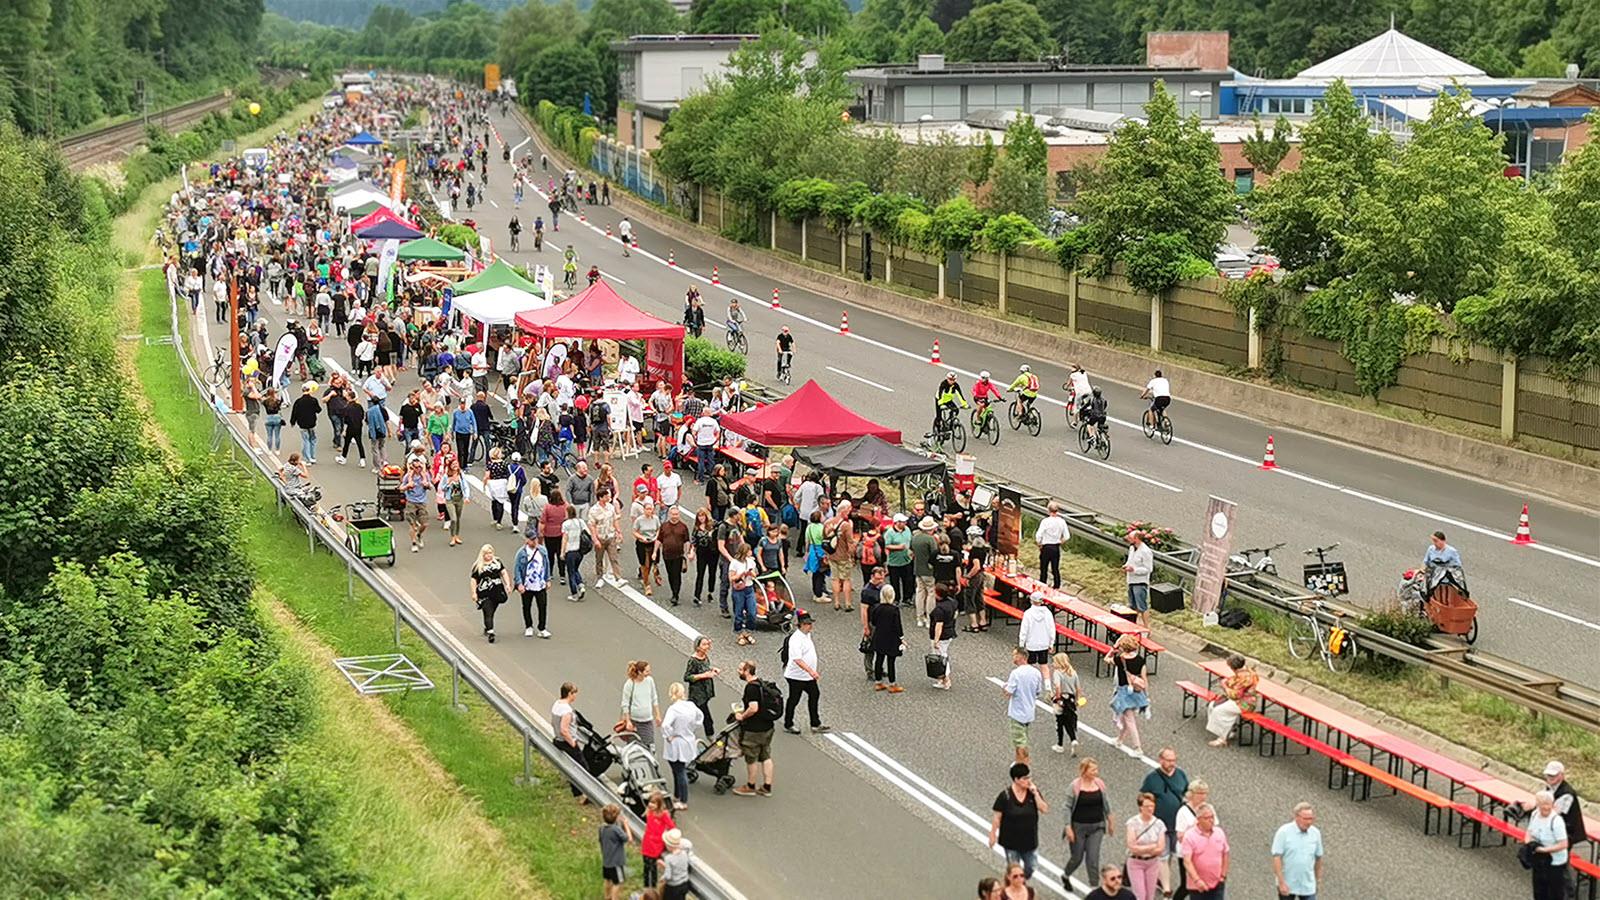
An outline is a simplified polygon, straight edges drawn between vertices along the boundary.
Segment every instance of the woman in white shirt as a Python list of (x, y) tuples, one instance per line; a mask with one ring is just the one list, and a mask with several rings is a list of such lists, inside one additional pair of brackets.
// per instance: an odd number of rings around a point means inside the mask
[(622, 690), (621, 711), (621, 728), (635, 734), (640, 742), (654, 749), (655, 727), (660, 718), (659, 701), (649, 662), (644, 660), (634, 660), (629, 663), (627, 677)]
[(1565, 896), (1569, 841), (1563, 818), (1554, 808), (1554, 794), (1547, 789), (1535, 793), (1535, 808), (1531, 815), (1527, 828), (1528, 843), (1532, 845), (1533, 862), (1531, 871), (1534, 900), (1562, 900)]
[(697, 752), (696, 731), (703, 718), (699, 708), (686, 699), (686, 689), (682, 683), (674, 682), (669, 687), (669, 706), (661, 721), (661, 729), (665, 747), (664, 756), (672, 770), (674, 786), (674, 810), (688, 809), (688, 768)]
[(1154, 900), (1159, 888), (1159, 873), (1163, 854), (1167, 848), (1165, 823), (1155, 816), (1155, 797), (1147, 792), (1140, 792), (1137, 799), (1138, 813), (1125, 822), (1125, 843), (1128, 855), (1126, 864), (1129, 878), (1129, 887), (1137, 900)]
[(751, 645), (755, 643), (753, 632), (755, 626), (756, 604), (754, 589), (754, 577), (756, 570), (756, 563), (747, 544), (740, 540), (730, 549), (731, 557), (727, 569), (727, 576), (731, 597), (733, 629), (739, 645)]

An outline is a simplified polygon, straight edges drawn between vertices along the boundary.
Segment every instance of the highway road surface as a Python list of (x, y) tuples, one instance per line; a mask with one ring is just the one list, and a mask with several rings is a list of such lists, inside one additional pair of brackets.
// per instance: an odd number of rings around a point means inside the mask
[[(621, 296), (668, 321), (680, 321), (685, 289), (696, 284), (706, 300), (708, 338), (720, 341), (727, 299), (738, 295), (749, 316), (750, 377), (772, 382), (776, 331), (787, 324), (797, 337), (793, 370), (796, 385), (812, 377), (856, 411), (902, 431), (913, 443), (930, 425), (935, 387), (945, 371), (955, 371), (967, 390), (981, 369), (1007, 385), (1024, 362), (1040, 375), (1045, 426), (1039, 439), (1006, 428), (997, 448), (968, 440), (981, 468), (1125, 520), (1148, 520), (1197, 536), (1210, 494), (1238, 503), (1237, 548), (1287, 543), (1275, 556), (1283, 576), (1297, 581), (1306, 548), (1340, 542), (1334, 557), (1347, 562), (1353, 602), (1371, 607), (1389, 601), (1402, 571), (1419, 566), (1431, 532), (1442, 529), (1464, 558), (1473, 595), (1481, 607), (1479, 648), (1593, 688), (1600, 682), (1600, 514), (1549, 498), (1536, 497), (1385, 453), (1291, 430), (1252, 418), (1249, 410), (1218, 410), (1187, 394), (1181, 376), (1173, 381), (1176, 436), (1170, 447), (1144, 438), (1139, 427), (1142, 387), (1093, 378), (1111, 402), (1113, 452), (1107, 463), (1080, 453), (1065, 421), (1063, 401), (1068, 359), (1034, 359), (951, 332), (935, 331), (743, 270), (696, 248), (664, 238), (634, 222), (641, 249), (624, 259), (618, 242), (604, 240), (624, 209), (591, 207), (586, 224), (563, 215), (560, 234), (548, 231), (545, 251), (536, 254), (529, 239), (509, 260), (559, 266), (559, 248), (573, 243), (584, 265), (598, 264)], [(499, 250), (507, 245), (505, 226), (513, 212), (507, 166), (493, 158), (492, 202), (470, 212)], [(1522, 503), (1531, 503), (1536, 546), (1511, 545)], [(496, 117), (497, 131), (515, 147), (528, 136), (515, 119)], [(519, 214), (527, 228), (536, 213), (549, 217), (543, 197), (530, 191)], [(1276, 440), (1277, 471), (1258, 469), (1269, 433)], [(928, 363), (933, 340), (939, 340), (943, 365)], [(842, 312), (849, 312), (850, 335), (837, 334)], [(781, 309), (769, 309), (772, 289), (780, 288)], [(719, 267), (720, 287), (709, 284), (713, 263)], [(517, 151), (538, 154), (535, 140)]]
[[(693, 788), (691, 810), (681, 819), (700, 856), (751, 897), (968, 897), (979, 877), (999, 871), (999, 859), (986, 845), (988, 809), (1005, 783), (1010, 756), (1000, 686), (1009, 668), (1010, 632), (960, 636), (953, 651), (954, 690), (934, 692), (919, 675), (917, 630), (909, 620), (900, 696), (876, 692), (862, 676), (854, 614), (817, 610), (824, 718), (837, 730), (828, 736), (776, 736), (776, 795), (769, 799), (711, 795), (704, 781)], [(1327, 790), (1325, 766), (1306, 757), (1261, 759), (1248, 749), (1207, 747), (1200, 722), (1180, 719), (1174, 680), (1204, 676), (1190, 661), (1170, 653), (1152, 686), (1153, 718), (1143, 723), (1145, 755), (1128, 754), (1110, 746), (1109, 684), (1087, 673), (1082, 753), (1099, 758), (1118, 822), (1132, 812), (1132, 796), (1164, 743), (1175, 747), (1189, 776), (1208, 780), (1235, 853), (1229, 896), (1246, 900), (1275, 897), (1268, 852), (1272, 833), (1302, 798), (1315, 802), (1329, 851), (1327, 893), (1338, 896), (1518, 896), (1526, 879), (1506, 851), (1458, 851), (1451, 839), (1420, 834), (1420, 808), (1404, 797), (1353, 803), (1345, 792)], [(552, 591), (551, 641), (523, 637), (514, 605), (500, 611), (500, 642), (489, 645), (468, 599), (466, 575), (474, 548), (490, 541), (508, 558), (520, 543), (513, 532), (493, 530), (487, 509), (476, 502), (468, 517), (464, 548), (449, 549), (436, 527), (419, 554), (401, 553), (393, 575), (442, 626), (470, 647), (533, 707), (548, 708), (561, 681), (582, 687), (581, 709), (601, 723), (617, 708), (627, 660), (649, 658), (662, 688), (680, 675), (693, 634), (713, 635), (715, 662), (729, 673), (746, 654), (775, 675), (779, 643), (772, 632), (742, 653), (715, 607), (664, 607), (643, 597), (635, 584), (594, 588), (583, 603), (568, 603), (561, 589)], [(1183, 405), (1177, 414), (1181, 436), (1195, 443), (1150, 448), (1136, 432), (1120, 429), (1112, 470), (1089, 464), (1065, 449), (1057, 414), (1037, 442), (1009, 433), (982, 463), (1119, 514), (1182, 522), (1216, 478), (1249, 510), (1272, 507), (1278, 494), (1317, 486), (1291, 477), (1261, 474), (1220, 452), (1247, 458), (1249, 436), (1229, 437), (1227, 417)], [(852, 329), (875, 343), (847, 342), (806, 321), (838, 307), (829, 301), (787, 290), (782, 313), (751, 311), (758, 375), (766, 334), (785, 321), (801, 336), (796, 375), (816, 378), (860, 410), (911, 431), (921, 424), (936, 370), (908, 356), (921, 334), (905, 324), (852, 308)], [(641, 236), (644, 252), (627, 259), (599, 233), (568, 225), (560, 232), (589, 260), (599, 261), (625, 298), (674, 319), (688, 275), (665, 271), (648, 234)], [(1037, 780), (1056, 809), (1043, 826), (1041, 897), (1078, 897), (1088, 884), (1061, 885), (1061, 801), (1077, 760), (1049, 752), (1049, 718), (1043, 714), (1032, 738)], [(374, 496), (372, 472), (335, 462), (325, 430), (316, 477), (330, 505)], [(1397, 533), (1432, 530), (1401, 511), (1322, 487), (1321, 503), (1382, 522)], [(946, 356), (958, 367), (1008, 371), (1006, 353), (945, 335)], [(472, 213), (493, 235), (511, 214), (510, 177), (496, 158), (491, 204)], [(1357, 462), (1315, 476), (1378, 490)], [(723, 276), (750, 293), (771, 292), (770, 283), (723, 265)], [(709, 272), (709, 260), (679, 246), (679, 264)], [(738, 686), (724, 678), (716, 702), (725, 708)], [(1129, 416), (1123, 388), (1112, 386), (1114, 411)], [(277, 333), (284, 322), (280, 306), (263, 310)], [(199, 326), (205, 341), (227, 339), (217, 326)], [(331, 361), (344, 364), (342, 343), (329, 341)], [(1296, 516), (1284, 511), (1271, 520), (1292, 528)], [(1565, 558), (1546, 554), (1537, 559), (1546, 567)], [(414, 382), (408, 374), (397, 387), (399, 397)], [(1373, 454), (1366, 467), (1393, 463)]]

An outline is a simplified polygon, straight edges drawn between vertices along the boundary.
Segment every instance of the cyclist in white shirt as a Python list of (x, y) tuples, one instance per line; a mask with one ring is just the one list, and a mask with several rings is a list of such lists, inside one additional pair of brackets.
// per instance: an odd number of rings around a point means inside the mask
[(1170, 382), (1163, 374), (1161, 370), (1157, 369), (1141, 395), (1141, 399), (1151, 399), (1151, 405), (1145, 415), (1145, 420), (1153, 424), (1155, 420), (1154, 414), (1165, 409), (1169, 406), (1171, 398)]
[(1071, 400), (1080, 418), (1082, 410), (1087, 404), (1092, 394), (1092, 387), (1087, 373), (1081, 365), (1074, 364), (1064, 387), (1070, 391)]

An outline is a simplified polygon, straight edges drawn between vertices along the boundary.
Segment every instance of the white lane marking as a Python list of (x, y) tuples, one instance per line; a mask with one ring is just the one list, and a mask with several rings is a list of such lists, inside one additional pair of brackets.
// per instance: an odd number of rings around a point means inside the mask
[[(648, 598), (630, 585), (611, 582), (612, 587), (649, 613), (691, 641), (700, 636), (702, 632), (671, 613), (664, 607)], [(597, 582), (599, 584), (608, 582)]]
[(510, 152), (511, 156), (510, 161), (511, 165), (515, 165), (517, 151), (527, 144), (531, 141), (531, 135), (526, 137), (520, 142), (511, 148)]
[(1165, 483), (1081, 454), (1067, 450), (1062, 453), (1069, 458), (1098, 466), (1175, 493), (1182, 493), (1183, 489)]
[(500, 208), (494, 200), (489, 200), (490, 205), (496, 209)]
[(1568, 614), (1558, 611), (1515, 597), (1506, 597), (1508, 601), (1524, 607), (1536, 610), (1572, 623), (1595, 630), (1600, 632), (1600, 624), (1590, 622)]
[[(965, 818), (936, 801), (859, 748), (836, 733), (830, 733), (824, 737), (841, 750), (924, 806), (962, 832), (986, 846), (988, 841), (988, 823), (984, 822), (981, 830)], [(1060, 884), (1048, 879), (1040, 879), (1039, 884), (1060, 896), (1076, 900), (1076, 895), (1065, 890)], [(997, 856), (1004, 856), (1004, 850), (996, 845), (993, 850)], [(1046, 861), (1040, 858), (1040, 869), (1045, 867)], [(1057, 877), (1060, 872), (1059, 867), (1055, 867)], [(970, 811), (957, 807), (970, 815)]]
[[(1369, 501), (1428, 520), (1446, 522), (1478, 533), (1510, 540), (1510, 535), (1395, 501), (1369, 494), (1281, 467), (1274, 472), (1317, 486)], [(922, 353), (909, 351), (853, 332), (848, 335), (839, 335), (836, 325), (817, 320), (784, 307), (772, 311), (813, 326), (836, 337), (847, 337), (910, 359), (927, 362), (928, 357)], [(1259, 460), (1175, 436), (1174, 443), (1253, 467), (1259, 466)], [(1600, 568), (1600, 559), (1592, 558), (1546, 544), (1533, 544), (1532, 548), (1595, 568)], [(753, 308), (770, 309), (770, 298), (763, 300), (723, 283), (714, 286), (751, 302)], [(674, 264), (673, 269), (694, 280), (710, 286), (710, 278)], [(972, 379), (977, 373), (942, 360), (939, 366)], [(1108, 416), (1108, 421), (1130, 429), (1142, 431), (1142, 426), (1137, 422)], [(1040, 393), (1038, 400), (1064, 409), (1067, 402)], [(666, 260), (641, 248), (636, 254), (666, 266)], [(588, 225), (591, 231), (603, 234), (602, 230), (589, 223), (579, 223)]]
[(616, 283), (626, 285), (628, 282), (607, 271), (602, 269), (600, 274), (607, 279)]
[(842, 376), (879, 389), (888, 392), (893, 393), (895, 389), (850, 372), (829, 365), (824, 367), (830, 371)]
[[(1079, 730), (1090, 735), (1120, 751), (1126, 755), (1142, 762), (1149, 768), (1155, 768), (1159, 765), (1156, 760), (1142, 753), (1118, 745), (1115, 738), (1089, 726), (1083, 723), (1080, 716)], [(1036, 700), (1036, 706), (1043, 712), (1053, 716), (1054, 712), (1052, 707), (1041, 700)], [(988, 681), (1002, 688), (1005, 686), (1005, 680), (991, 675), (986, 677)]]

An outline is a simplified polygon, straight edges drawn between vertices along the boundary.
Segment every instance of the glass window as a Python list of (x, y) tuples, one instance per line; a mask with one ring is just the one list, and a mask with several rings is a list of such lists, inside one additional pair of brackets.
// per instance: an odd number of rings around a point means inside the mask
[(962, 116), (962, 91), (960, 86), (951, 85), (934, 87), (931, 92), (932, 106), (931, 112), (935, 120), (944, 121), (958, 121)]
[(1253, 177), (1254, 173), (1252, 168), (1235, 168), (1233, 172), (1233, 177), (1236, 193), (1241, 194), (1249, 193), (1253, 188)]

